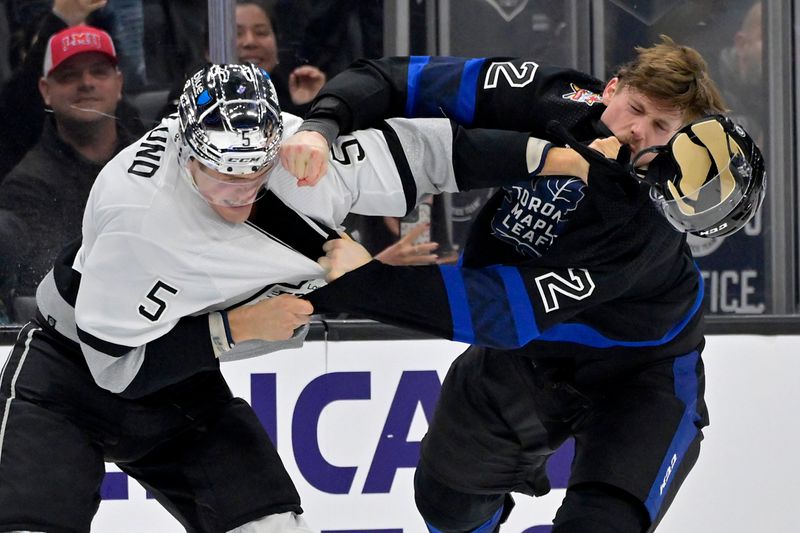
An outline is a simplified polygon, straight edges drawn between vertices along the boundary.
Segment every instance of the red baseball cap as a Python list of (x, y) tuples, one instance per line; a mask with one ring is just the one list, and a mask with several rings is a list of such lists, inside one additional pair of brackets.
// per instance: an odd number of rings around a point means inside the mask
[(64, 61), (77, 54), (88, 52), (98, 52), (107, 55), (116, 66), (117, 58), (113, 41), (108, 33), (100, 29), (86, 25), (78, 25), (63, 30), (55, 34), (49, 39), (44, 62), (43, 75), (47, 76)]

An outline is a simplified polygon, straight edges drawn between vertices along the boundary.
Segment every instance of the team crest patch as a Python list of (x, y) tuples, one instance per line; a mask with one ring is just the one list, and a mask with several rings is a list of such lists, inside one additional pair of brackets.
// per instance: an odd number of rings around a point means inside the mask
[(571, 212), (575, 210), (585, 195), (584, 191), (585, 185), (580, 179), (568, 177), (553, 177), (551, 178), (538, 178), (503, 188), (506, 194), (492, 221), (492, 234), (499, 239), (514, 246), (520, 254), (531, 257), (541, 257), (564, 230)]
[(588, 90), (580, 88), (573, 83), (570, 83), (570, 85), (572, 92), (562, 95), (563, 99), (586, 104), (589, 106), (602, 102), (602, 96)]

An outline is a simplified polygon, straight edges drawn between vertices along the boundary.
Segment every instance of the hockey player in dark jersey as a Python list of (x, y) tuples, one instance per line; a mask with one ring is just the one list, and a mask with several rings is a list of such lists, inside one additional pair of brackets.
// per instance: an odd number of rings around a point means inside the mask
[[(283, 145), (283, 163), (300, 177), (314, 178), (328, 137), (391, 115), (452, 117), (467, 126), (511, 128), (574, 146), (594, 162), (587, 184), (571, 176), (539, 177), (504, 187), (488, 202), (475, 221), (458, 266), (392, 267), (369, 259), (358, 246), (344, 239), (327, 243), (328, 256), (321, 259), (331, 279), (356, 268), (329, 285), (306, 296), (318, 311), (349, 312), (472, 344), (454, 363), (445, 378), (436, 412), (423, 442), (415, 479), (416, 503), (431, 533), (494, 532), (512, 509), (511, 491), (540, 496), (550, 490), (544, 467), (548, 457), (570, 436), (575, 437), (575, 455), (566, 497), (554, 520), (553, 533), (641, 532), (654, 530), (698, 457), (703, 427), (709, 423), (704, 400), (702, 278), (690, 255), (684, 232), (706, 235), (732, 232), (743, 226), (762, 202), (764, 186), (763, 159), (747, 133), (721, 115), (725, 108), (700, 54), (665, 37), (660, 44), (643, 49), (606, 84), (571, 69), (547, 67), (526, 59), (394, 58), (359, 62), (332, 80), (313, 105), (300, 134)], [(634, 166), (605, 161), (579, 146), (610, 131), (636, 156)]]

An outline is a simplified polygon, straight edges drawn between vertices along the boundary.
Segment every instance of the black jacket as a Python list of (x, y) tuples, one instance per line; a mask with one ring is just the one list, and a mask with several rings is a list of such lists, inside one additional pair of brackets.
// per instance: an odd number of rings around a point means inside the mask
[[(58, 136), (54, 120), (46, 120), (40, 140), (25, 156), (0, 185), (0, 207), (4, 228), (13, 225), (14, 244), (6, 244), (9, 251), (0, 258), (5, 267), (0, 270), (16, 272), (16, 295), (29, 296), (35, 294), (36, 286), (52, 266), (53, 261), (64, 244), (81, 236), (81, 226), (84, 208), (94, 181), (105, 163), (95, 163), (86, 159)], [(118, 140), (116, 153), (134, 140), (124, 129), (117, 128)]]

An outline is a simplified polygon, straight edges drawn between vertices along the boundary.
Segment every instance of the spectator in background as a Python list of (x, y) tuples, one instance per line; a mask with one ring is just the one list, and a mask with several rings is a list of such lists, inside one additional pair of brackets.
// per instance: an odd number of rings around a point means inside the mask
[(720, 83), (725, 99), (739, 122), (751, 133), (758, 144), (762, 145), (764, 138), (764, 119), (767, 115), (766, 105), (767, 99), (763, 75), (762, 28), (762, 1), (753, 4), (747, 12), (731, 46), (722, 50), (720, 58)]
[[(106, 5), (106, 0), (55, 0), (51, 11), (47, 12), (41, 19), (38, 31), (22, 62), (0, 92), (0, 115), (3, 119), (0, 123), (0, 183), (6, 174), (20, 162), (25, 154), (37, 143), (42, 132), (46, 113), (46, 105), (37, 89), (46, 52), (46, 45), (50, 37), (63, 29), (85, 23), (89, 15)], [(123, 98), (110, 114), (116, 116), (123, 127), (129, 131), (132, 136), (137, 136), (144, 132), (144, 128), (134, 107)]]
[[(117, 67), (117, 59), (110, 35), (99, 29), (79, 24), (58, 32), (48, 40), (42, 75), (38, 84), (42, 99), (54, 112), (45, 122), (42, 134), (38, 142), (9, 174), (0, 186), (0, 210), (4, 233), (13, 235), (13, 247), (0, 260), (0, 271), (13, 272), (17, 282), (10, 299), (35, 295), (36, 286), (46, 274), (64, 243), (80, 236), (83, 211), (95, 178), (107, 161), (135, 139), (117, 121), (114, 114), (121, 97), (123, 78)], [(19, 310), (14, 318), (24, 320), (31, 318)]]
[(326, 81), (326, 76), (320, 69), (312, 65), (300, 65), (287, 74), (279, 65), (276, 20), (273, 10), (265, 3), (258, 0), (237, 0), (236, 10), (237, 46), (237, 54), (241, 62), (252, 62), (269, 72), (282, 106), (282, 110), (302, 117), (308, 109), (309, 105)]
[[(770, 201), (767, 197), (764, 206), (745, 227), (745, 230), (729, 236), (703, 240), (690, 235), (688, 243), (705, 279), (706, 289), (704, 306), (708, 312), (716, 314), (761, 314), (769, 309), (770, 301), (768, 287), (769, 266), (767, 257)], [(750, 133), (766, 154), (769, 150), (765, 133), (769, 117), (767, 106), (768, 93), (762, 65), (762, 1), (751, 3), (740, 2), (739, 19), (730, 25), (733, 29), (727, 46), (719, 52), (718, 77), (722, 94), (731, 109), (731, 116)]]
[[(300, 65), (287, 73), (280, 65), (277, 38), (277, 24), (273, 9), (266, 2), (257, 0), (237, 0), (235, 13), (237, 34), (237, 55), (240, 62), (247, 62), (255, 64), (269, 73), (283, 111), (302, 117), (308, 109), (310, 103), (325, 83), (327, 77), (320, 69), (311, 65)], [(163, 118), (177, 109), (178, 100), (183, 88), (183, 83), (173, 86), (167, 99), (167, 103), (159, 115)]]

